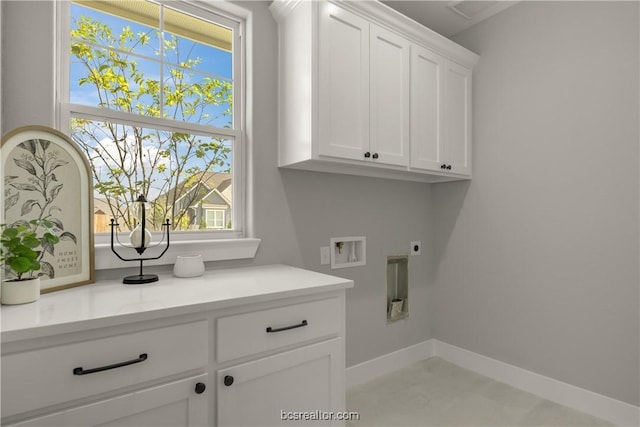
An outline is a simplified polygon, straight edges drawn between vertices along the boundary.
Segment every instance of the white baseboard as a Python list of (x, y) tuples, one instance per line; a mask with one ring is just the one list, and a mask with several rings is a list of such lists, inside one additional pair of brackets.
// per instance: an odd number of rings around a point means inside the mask
[(434, 356), (433, 347), (434, 340), (431, 339), (359, 364), (346, 369), (346, 382), (347, 388), (353, 387), (385, 374), (389, 373), (420, 361)]
[(348, 388), (354, 386), (427, 358), (437, 356), (454, 364), (557, 403), (580, 411), (613, 423), (620, 426), (640, 426), (640, 408), (636, 406), (520, 368), (434, 339), (430, 340), (417, 344), (348, 368), (346, 374)]

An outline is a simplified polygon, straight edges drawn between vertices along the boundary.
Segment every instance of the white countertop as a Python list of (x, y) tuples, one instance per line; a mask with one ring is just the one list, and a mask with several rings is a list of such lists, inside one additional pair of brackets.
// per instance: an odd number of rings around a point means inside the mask
[(197, 278), (175, 278), (171, 274), (159, 275), (160, 280), (154, 283), (139, 285), (123, 285), (120, 280), (104, 281), (42, 295), (38, 301), (29, 304), (12, 306), (1, 306), (1, 338), (3, 343), (61, 333), (184, 314), (213, 309), (267, 301), (353, 287), (353, 281), (320, 273), (283, 265), (266, 266), (226, 269), (209, 271)]

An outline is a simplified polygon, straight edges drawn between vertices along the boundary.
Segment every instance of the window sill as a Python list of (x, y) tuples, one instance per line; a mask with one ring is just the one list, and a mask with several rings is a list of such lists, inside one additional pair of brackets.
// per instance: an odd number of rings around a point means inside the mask
[[(186, 255), (201, 254), (204, 261), (218, 261), (240, 259), (254, 258), (261, 240), (257, 238), (238, 238), (236, 239), (186, 240), (172, 242), (166, 253), (160, 259), (143, 262), (145, 266), (174, 264), (178, 255)], [(95, 244), (95, 270), (102, 270), (120, 268), (135, 267), (140, 265), (136, 262), (119, 260), (111, 250), (109, 243)], [(136, 258), (137, 254), (132, 249), (123, 249), (120, 253), (126, 257)], [(148, 256), (154, 256), (161, 251), (150, 249)]]

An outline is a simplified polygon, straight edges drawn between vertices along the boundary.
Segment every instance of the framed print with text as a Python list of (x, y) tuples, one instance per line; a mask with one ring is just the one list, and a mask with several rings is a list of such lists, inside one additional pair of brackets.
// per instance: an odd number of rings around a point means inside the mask
[(0, 185), (3, 197), (0, 223), (8, 225), (28, 225), (39, 236), (44, 235), (43, 227), (30, 222), (34, 220), (47, 220), (51, 230), (60, 238), (55, 245), (41, 238), (41, 245), (36, 249), (41, 266), (38, 274), (41, 278), (41, 293), (92, 283), (94, 276), (93, 208), (92, 181), (88, 161), (73, 141), (57, 130), (41, 126), (28, 126), (14, 130), (3, 137), (1, 143), (1, 167), (2, 181)]

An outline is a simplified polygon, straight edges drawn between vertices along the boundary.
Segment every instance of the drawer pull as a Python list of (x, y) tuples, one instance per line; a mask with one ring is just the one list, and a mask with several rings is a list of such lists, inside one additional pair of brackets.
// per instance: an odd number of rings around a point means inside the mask
[(294, 325), (278, 328), (267, 327), (266, 330), (267, 333), (274, 333), (288, 330), (303, 327), (308, 325), (308, 324), (307, 320), (303, 320), (301, 323)]
[(146, 353), (142, 353), (138, 358), (131, 360), (119, 363), (91, 369), (83, 369), (82, 367), (78, 367), (73, 369), (73, 375), (85, 375), (104, 371), (122, 367), (138, 363), (145, 361), (148, 357)]

